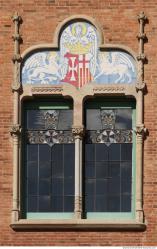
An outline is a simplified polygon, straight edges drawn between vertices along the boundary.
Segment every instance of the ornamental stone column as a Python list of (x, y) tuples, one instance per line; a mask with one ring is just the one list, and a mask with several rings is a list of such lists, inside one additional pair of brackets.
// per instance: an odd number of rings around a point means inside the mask
[(73, 126), (72, 131), (73, 134), (75, 139), (75, 201), (74, 206), (75, 218), (77, 219), (81, 219), (82, 217), (82, 142), (84, 135), (84, 127), (82, 126)]
[(20, 172), (19, 165), (19, 143), (20, 139), (21, 129), (19, 122), (19, 96), (21, 91), (20, 74), (20, 65), (21, 61), (20, 48), (20, 43), (22, 39), (19, 33), (19, 27), (22, 21), (21, 17), (16, 13), (15, 13), (12, 18), (13, 22), (14, 22), (15, 28), (14, 35), (12, 36), (14, 43), (14, 54), (12, 59), (14, 66), (14, 77), (12, 85), (13, 97), (14, 97), (13, 106), (13, 124), (10, 131), (11, 134), (13, 139), (13, 203), (12, 216), (12, 220), (13, 222), (18, 221), (20, 214), (20, 209), (19, 182), (19, 170)]
[(144, 221), (143, 202), (143, 144), (144, 138), (146, 131), (146, 129), (143, 122), (144, 118), (143, 117), (143, 104), (144, 106), (143, 100), (144, 90), (146, 86), (144, 79), (144, 64), (146, 60), (146, 57), (144, 53), (144, 44), (146, 37), (145, 33), (144, 32), (144, 26), (147, 19), (143, 11), (138, 15), (139, 27), (139, 33), (137, 37), (139, 42), (139, 53), (137, 57), (138, 65), (138, 77), (136, 86), (137, 94), (137, 113), (136, 128), (135, 133), (136, 131), (136, 141), (137, 145), (136, 156), (136, 175), (138, 176), (136, 180), (136, 190), (137, 188), (136, 195), (136, 218), (137, 222), (142, 222)]

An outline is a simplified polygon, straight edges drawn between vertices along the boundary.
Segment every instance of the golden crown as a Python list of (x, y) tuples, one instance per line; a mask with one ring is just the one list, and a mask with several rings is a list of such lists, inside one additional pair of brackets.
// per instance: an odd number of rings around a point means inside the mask
[(66, 43), (65, 46), (66, 47), (67, 47), (72, 54), (87, 54), (89, 52), (92, 45), (92, 43), (88, 43), (87, 45), (83, 45), (79, 42), (75, 43), (77, 44), (70, 44)]

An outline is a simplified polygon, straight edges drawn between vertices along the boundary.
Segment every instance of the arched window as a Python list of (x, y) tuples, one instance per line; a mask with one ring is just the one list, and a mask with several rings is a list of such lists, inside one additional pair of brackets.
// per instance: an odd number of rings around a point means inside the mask
[(12, 129), (13, 139), (14, 161), (13, 217), (12, 228), (73, 228), (90, 228), (99, 227), (103, 228), (144, 229), (142, 202), (142, 167), (143, 133), (144, 129), (142, 111), (142, 94), (137, 73), (140, 67), (136, 59), (135, 53), (130, 49), (124, 46), (108, 45), (104, 44), (101, 30), (98, 25), (93, 19), (81, 16), (66, 19), (58, 28), (54, 36), (54, 43), (34, 46), (26, 50), (22, 55), (22, 61), (18, 60), (15, 64), (15, 77), (17, 81), (14, 87), (14, 125)]

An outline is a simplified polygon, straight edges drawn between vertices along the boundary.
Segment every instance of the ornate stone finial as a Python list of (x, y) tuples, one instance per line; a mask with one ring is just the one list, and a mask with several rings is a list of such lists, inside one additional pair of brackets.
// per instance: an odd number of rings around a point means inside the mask
[(20, 125), (18, 124), (13, 124), (10, 129), (10, 132), (11, 136), (19, 136), (21, 133), (22, 129)]
[(84, 127), (82, 126), (73, 126), (72, 129), (72, 134), (73, 134), (75, 138), (79, 138), (82, 139), (84, 135)]
[(13, 22), (15, 22), (15, 21), (20, 23), (21, 21), (22, 23), (22, 19), (21, 16), (18, 15), (18, 12), (15, 12), (15, 13), (12, 17)]
[(147, 18), (144, 13), (145, 12), (141, 11), (138, 16), (138, 20), (141, 21), (139, 20), (145, 21)]

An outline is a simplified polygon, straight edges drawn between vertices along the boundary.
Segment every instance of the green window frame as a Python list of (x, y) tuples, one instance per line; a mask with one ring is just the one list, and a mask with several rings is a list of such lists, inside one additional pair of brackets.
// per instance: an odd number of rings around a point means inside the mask
[[(136, 191), (136, 135), (133, 131), (133, 138), (132, 161), (132, 189), (131, 212), (86, 212), (83, 205), (82, 210), (83, 208), (83, 219), (103, 219), (107, 220), (116, 219), (129, 220), (135, 218), (135, 203), (136, 195), (135, 197)], [(132, 111), (132, 130), (134, 129), (136, 122), (136, 112), (135, 103), (133, 100), (125, 101), (121, 98), (115, 99), (109, 98), (104, 100), (104, 98), (97, 98), (93, 100), (86, 101), (84, 105), (84, 111), (86, 114), (86, 110), (95, 108), (98, 109), (102, 108), (107, 109), (121, 109), (130, 108)], [(58, 100), (50, 101), (44, 100), (42, 101), (26, 101), (23, 106), (23, 113), (30, 109), (33, 110), (67, 110), (72, 109), (72, 104), (68, 101), (64, 101)], [(22, 190), (21, 194), (22, 196), (22, 217), (26, 219), (73, 219), (75, 214), (73, 209), (73, 212), (27, 212), (25, 205), (25, 197), (26, 193)], [(25, 139), (23, 136), (22, 153), (23, 165), (25, 164), (24, 159), (24, 151), (23, 149), (25, 145)], [(22, 174), (22, 182), (25, 183), (26, 173), (23, 169)], [(81, 182), (82, 186), (83, 186), (85, 182), (84, 175)], [(25, 125), (25, 120), (24, 115), (22, 121), (24, 127)], [(83, 190), (83, 197), (85, 203), (84, 191), (84, 187)], [(86, 122), (84, 118), (84, 124)], [(85, 144), (85, 141), (82, 142)], [(83, 151), (84, 153), (84, 146)], [(85, 125), (86, 128), (86, 123)], [(84, 161), (83, 164), (84, 166)]]
[[(130, 220), (135, 219), (136, 212), (135, 211), (136, 191), (136, 135), (134, 131), (134, 130), (136, 126), (136, 104), (134, 99), (130, 99), (126, 100), (123, 98), (114, 98), (110, 97), (105, 99), (101, 97), (100, 97), (93, 100), (86, 101), (84, 107), (84, 112), (85, 114), (87, 109), (116, 109), (121, 109), (130, 108), (132, 111), (132, 175), (131, 186), (132, 184), (131, 190), (132, 194), (131, 203), (131, 211), (129, 212), (86, 212), (85, 215), (86, 219), (100, 219), (111, 220), (115, 219), (122, 220)], [(86, 119), (86, 118), (87, 117), (83, 118)]]
[[(67, 101), (65, 100), (63, 101), (59, 99), (49, 100), (44, 100), (44, 98), (41, 102), (41, 100), (25, 101), (23, 104), (23, 109), (22, 124), (24, 128), (22, 142), (23, 140), (22, 147), (22, 166), (23, 164), (22, 173), (22, 189), (21, 193), (22, 199), (22, 218), (27, 219), (70, 219), (72, 218), (74, 214), (74, 209), (73, 212), (62, 212), (64, 211), (58, 212), (49, 212), (45, 212), (41, 211), (31, 212), (27, 210), (27, 200), (26, 202), (28, 184), (27, 182), (28, 174), (28, 168), (26, 165), (26, 148), (27, 144), (26, 140), (29, 138), (26, 138), (26, 126), (28, 125), (28, 121), (26, 117), (27, 115), (27, 111), (41, 111), (43, 112), (55, 110), (55, 111), (72, 110), (72, 114), (73, 112), (73, 106), (71, 101)], [(53, 146), (57, 146), (59, 145), (57, 144), (51, 145), (46, 144), (42, 144), (42, 145), (38, 144), (37, 146), (46, 146), (52, 149)], [(64, 150), (65, 145), (63, 141), (63, 143), (58, 146), (63, 145), (63, 149), (62, 150), (64, 155), (65, 148)], [(38, 188), (40, 187), (40, 177), (38, 180), (39, 187)], [(39, 158), (38, 160), (38, 169), (40, 163)], [(65, 177), (64, 174), (64, 167), (63, 170), (63, 177)], [(65, 179), (61, 179), (63, 180), (63, 186), (64, 184)], [(52, 168), (53, 167), (51, 164), (51, 171), (53, 171)], [(32, 146), (36, 146), (36, 144), (32, 144)], [(62, 164), (63, 168), (64, 166), (64, 162)], [(52, 178), (51, 183), (51, 185), (53, 180)], [(39, 151), (38, 153), (38, 157), (39, 157)], [(39, 168), (38, 170), (38, 175), (39, 173)]]

